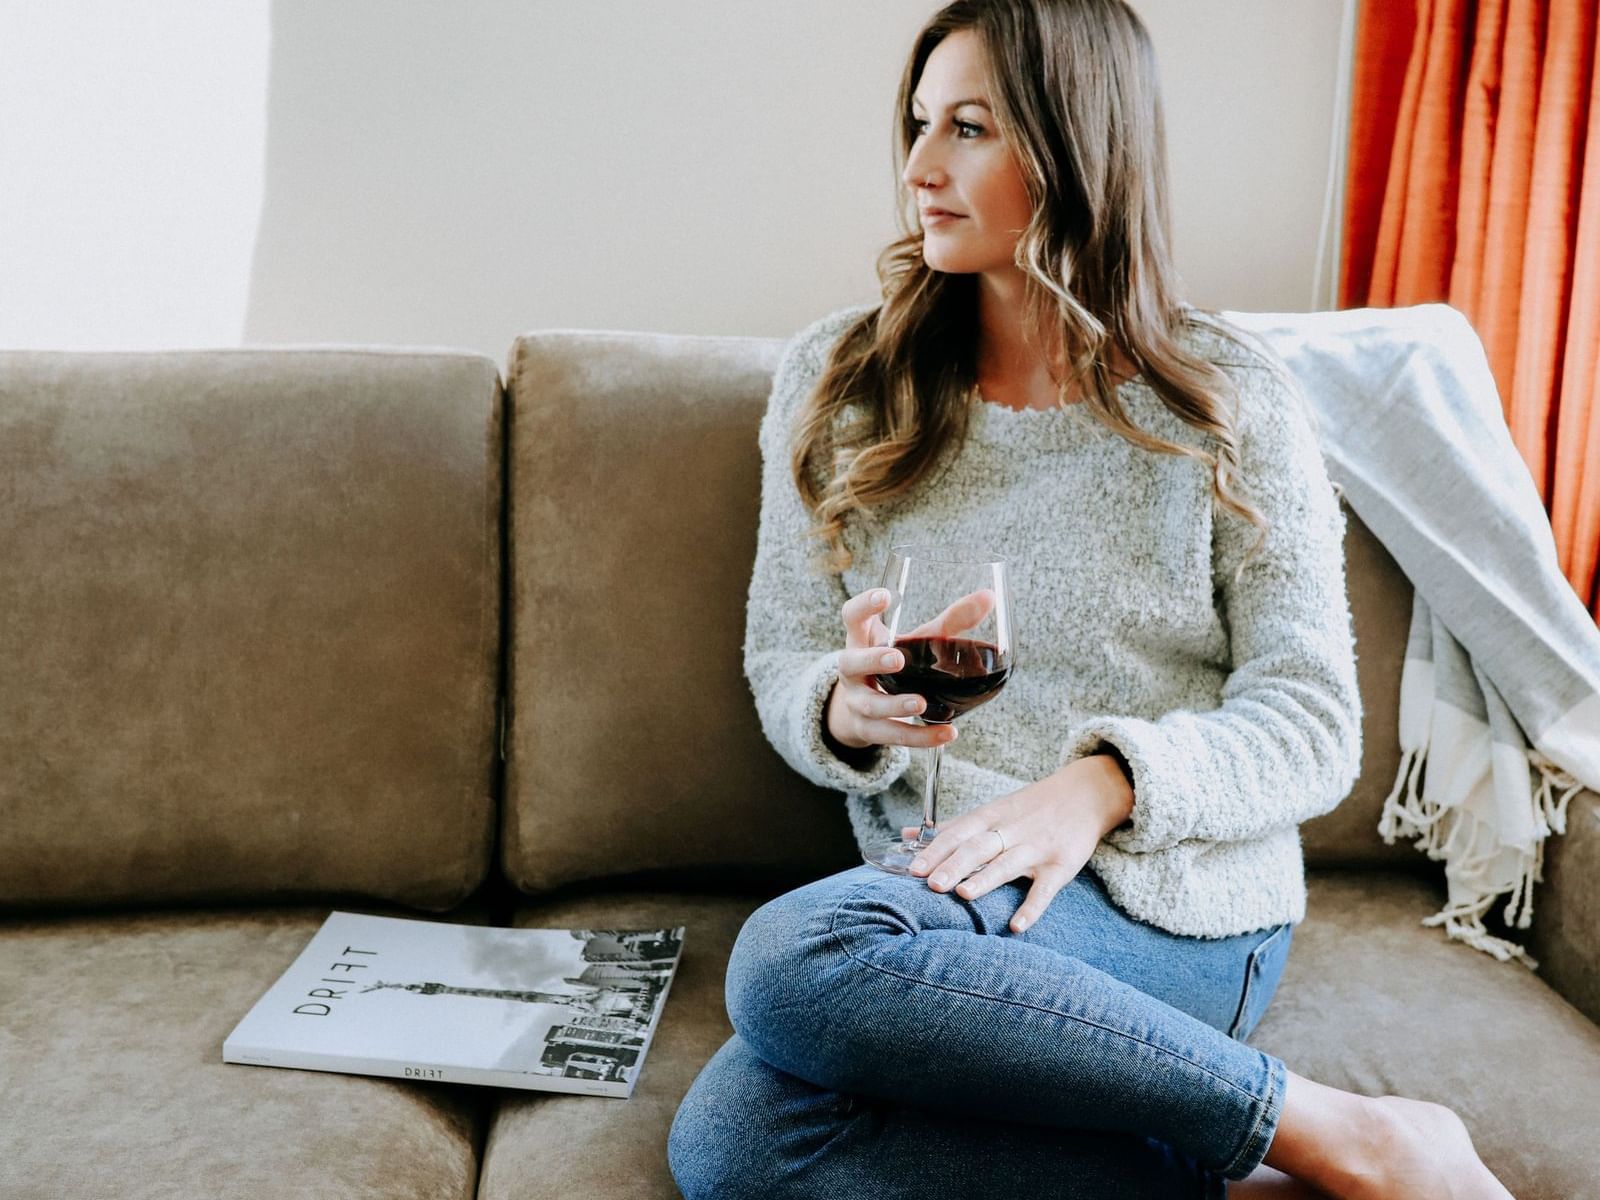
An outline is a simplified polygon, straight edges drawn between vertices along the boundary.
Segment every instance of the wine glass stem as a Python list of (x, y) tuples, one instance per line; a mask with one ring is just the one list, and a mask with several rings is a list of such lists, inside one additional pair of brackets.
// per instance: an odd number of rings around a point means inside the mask
[(930, 749), (930, 758), (925, 787), (923, 820), (918, 839), (920, 843), (925, 844), (933, 839), (937, 831), (937, 811), (938, 785), (943, 746), (935, 743)]

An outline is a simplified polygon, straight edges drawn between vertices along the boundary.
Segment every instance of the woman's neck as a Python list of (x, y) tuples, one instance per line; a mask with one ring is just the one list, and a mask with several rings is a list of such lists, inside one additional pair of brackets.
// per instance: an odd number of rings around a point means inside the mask
[[(1014, 286), (1008, 280), (996, 282), (987, 275), (979, 277), (977, 365), (977, 384), (986, 401), (1010, 408), (1056, 408), (1061, 402), (1061, 382), (1067, 373), (1059, 335), (1053, 336), (1049, 354), (1023, 337), (1020, 273)], [(1113, 347), (1113, 385), (1118, 385), (1138, 374), (1138, 367), (1120, 347)], [(1076, 403), (1085, 397), (1086, 383), (1077, 380), (1068, 391), (1066, 403)]]

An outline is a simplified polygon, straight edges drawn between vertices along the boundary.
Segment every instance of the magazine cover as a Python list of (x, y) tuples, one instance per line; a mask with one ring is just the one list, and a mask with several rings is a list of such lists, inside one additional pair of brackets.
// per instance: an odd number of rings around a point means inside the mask
[(250, 1010), (223, 1043), (224, 1062), (618, 1097), (630, 1097), (662, 1010), (681, 950), (684, 929), (525, 929), (465, 925), (333, 911), (294, 962)]

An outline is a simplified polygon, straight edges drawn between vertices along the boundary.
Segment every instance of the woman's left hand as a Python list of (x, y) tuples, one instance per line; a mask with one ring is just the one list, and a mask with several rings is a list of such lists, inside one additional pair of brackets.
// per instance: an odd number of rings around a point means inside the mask
[[(1118, 812), (1114, 794), (1105, 789), (1104, 765), (1090, 758), (1077, 760), (1051, 776), (987, 802), (941, 825), (936, 835), (912, 862), (913, 875), (928, 878), (929, 887), (973, 900), (1016, 878), (1032, 878), (1034, 884), (1010, 921), (1011, 931), (1020, 932), (1040, 918), (1059, 890), (1077, 876), (1107, 831), (1121, 822), (1127, 811)], [(901, 831), (905, 837), (916, 837), (919, 828), (910, 825)]]

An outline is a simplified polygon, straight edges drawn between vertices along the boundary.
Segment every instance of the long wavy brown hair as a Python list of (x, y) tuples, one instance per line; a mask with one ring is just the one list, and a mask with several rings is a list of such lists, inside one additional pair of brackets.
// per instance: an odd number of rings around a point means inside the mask
[[(994, 121), (1020, 167), (1032, 205), (1032, 219), (1018, 240), (1015, 262), (1024, 274), (1024, 335), (1036, 346), (1063, 346), (1068, 361), (1061, 400), (1082, 384), (1085, 410), (1127, 440), (1153, 452), (1194, 456), (1212, 472), (1214, 500), (1261, 530), (1239, 570), (1265, 543), (1267, 521), (1230, 488), (1238, 462), (1236, 389), (1223, 365), (1262, 366), (1264, 346), (1256, 337), (1182, 301), (1171, 256), (1164, 125), (1154, 50), (1144, 25), (1124, 0), (955, 0), (936, 13), (920, 31), (898, 87), (896, 148), (901, 236), (876, 261), (883, 302), (846, 328), (795, 421), (791, 455), (792, 478), (816, 522), (809, 537), (825, 541), (821, 569), (842, 572), (853, 558), (842, 542), (846, 518), (854, 512), (873, 523), (873, 508), (908, 492), (934, 468), (947, 444), (964, 438), (977, 377), (976, 276), (938, 272), (925, 264), (914, 196), (902, 182), (915, 137), (911, 98), (932, 49), (955, 30), (978, 34)], [(1170, 412), (1208, 437), (1215, 450), (1198, 449), (1151, 436), (1126, 417), (1109, 364), (1119, 345)], [(1237, 345), (1239, 362), (1215, 362), (1184, 347), (1180, 334), (1191, 323), (1201, 323)], [(1285, 375), (1268, 352), (1265, 365)]]

